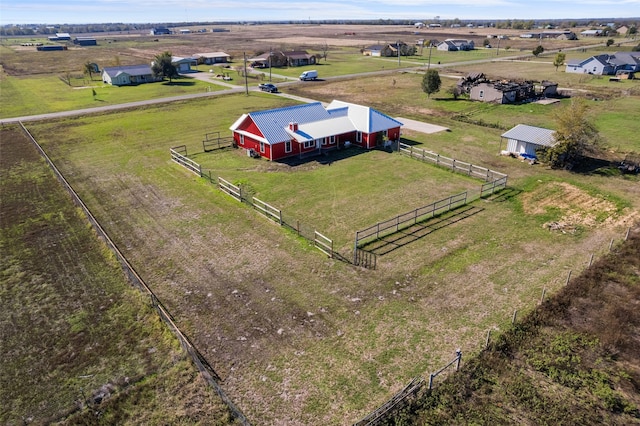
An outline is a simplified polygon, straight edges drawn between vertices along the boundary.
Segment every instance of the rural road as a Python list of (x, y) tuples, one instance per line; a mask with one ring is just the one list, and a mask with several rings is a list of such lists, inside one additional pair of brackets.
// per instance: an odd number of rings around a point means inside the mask
[[(247, 88), (243, 85), (235, 85), (224, 82), (215, 82), (229, 88), (211, 92), (199, 93), (153, 99), (98, 107), (41, 114), (17, 117), (1, 118), (0, 125), (12, 123), (42, 120), (106, 112), (137, 107), (199, 98), (245, 92)], [(400, 72), (424, 72), (427, 67), (422, 63), (413, 62), (404, 59), (405, 63), (412, 64), (406, 67), (332, 77), (328, 77), (323, 80), (335, 80), (348, 79), (365, 76), (381, 75)], [(521, 59), (532, 54), (524, 55), (520, 54), (516, 56), (503, 58), (488, 58), (470, 61), (441, 64), (430, 64), (430, 67), (435, 69), (462, 65), (479, 64), (489, 62), (523, 60)], [(207, 73), (190, 73), (184, 75), (212, 83), (211, 76)], [(284, 86), (295, 84), (309, 84), (287, 76), (272, 74), (278, 78), (287, 79), (291, 81), (278, 84)], [(278, 95), (306, 102), (315, 102), (315, 100), (299, 97), (279, 92)], [(574, 49), (586, 49), (604, 45), (599, 44), (594, 46), (584, 46)], [(258, 91), (257, 86), (249, 86), (248, 91)], [(441, 75), (445, 77), (458, 77), (454, 76)]]

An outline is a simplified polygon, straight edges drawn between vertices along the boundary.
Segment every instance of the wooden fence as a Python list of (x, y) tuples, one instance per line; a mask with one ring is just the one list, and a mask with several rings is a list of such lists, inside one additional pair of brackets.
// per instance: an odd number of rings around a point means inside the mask
[(171, 158), (173, 161), (181, 165), (195, 173), (199, 176), (202, 176), (202, 169), (200, 165), (187, 157), (187, 150), (186, 145), (183, 145), (170, 148)]
[(409, 144), (399, 143), (399, 152), (414, 158), (448, 168), (456, 172), (484, 180), (489, 182), (508, 177), (505, 174), (480, 166), (443, 156), (437, 153), (408, 145)]
[(232, 136), (225, 137), (221, 137), (219, 132), (214, 132), (210, 133), (206, 133), (205, 138), (202, 142), (204, 152), (210, 152), (215, 150), (233, 146), (234, 144), (234, 140)]
[(226, 193), (235, 199), (241, 202), (243, 201), (242, 193), (240, 187), (232, 184), (224, 179), (218, 176), (218, 188), (222, 191)]
[(506, 175), (503, 177), (493, 181), (487, 182), (481, 186), (480, 195), (481, 198), (492, 194), (506, 188), (507, 181), (507, 177)]
[(380, 239), (382, 237), (392, 234), (426, 220), (449, 211), (456, 207), (463, 205), (467, 203), (467, 191), (451, 196), (428, 205), (400, 215), (362, 230), (356, 232), (355, 238), (354, 251), (358, 249), (363, 244)]
[(281, 210), (278, 209), (262, 201), (255, 197), (252, 198), (253, 203), (253, 207), (261, 213), (266, 217), (276, 222), (277, 222), (281, 227), (283, 223)]
[[(106, 245), (115, 256), (132, 285), (150, 296), (151, 303), (159, 316), (179, 341), (204, 379), (216, 392), (227, 406), (234, 417), (242, 426), (250, 426), (249, 421), (236, 405), (230, 400), (219, 384), (220, 378), (215, 371), (186, 335), (178, 328), (170, 314), (150, 288), (142, 279), (99, 223), (89, 209), (32, 135), (25, 127), (22, 122), (18, 122), (25, 134), (45, 160), (58, 180), (70, 195), (74, 204), (80, 208), (97, 235)], [(186, 146), (184, 152), (186, 153)]]

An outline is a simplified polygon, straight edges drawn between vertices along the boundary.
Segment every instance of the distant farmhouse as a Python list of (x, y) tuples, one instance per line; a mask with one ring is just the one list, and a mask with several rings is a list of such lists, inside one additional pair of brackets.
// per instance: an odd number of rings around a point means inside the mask
[(273, 51), (271, 52), (266, 52), (258, 56), (248, 59), (252, 67), (257, 68), (279, 67), (290, 66), (295, 66), (316, 65), (316, 59), (315, 55), (312, 55), (305, 51)]
[(552, 38), (562, 40), (577, 40), (578, 38), (574, 32), (570, 31), (544, 31), (542, 32), (534, 32), (524, 33), (520, 35), (520, 38), (526, 38), (541, 39), (548, 38), (546, 39)]
[(474, 40), (456, 39), (447, 39), (439, 43), (436, 47), (439, 51), (469, 51), (475, 49)]
[(319, 102), (242, 114), (230, 128), (233, 133), (234, 142), (241, 148), (245, 149), (253, 156), (257, 155), (275, 161), (291, 157), (303, 158), (318, 155), (328, 151), (356, 146), (366, 149), (372, 149), (399, 138), (402, 123), (370, 107), (335, 100), (325, 107)]
[(606, 54), (592, 56), (586, 59), (569, 61), (566, 65), (565, 71), (568, 73), (591, 74), (598, 75), (623, 75), (627, 78), (633, 78), (635, 73), (640, 71), (640, 52), (617, 52), (612, 55)]
[(213, 52), (209, 53), (199, 53), (192, 55), (197, 61), (198, 64), (204, 64), (208, 65), (219, 64), (224, 64), (230, 62), (231, 56), (224, 52)]
[(93, 46), (97, 45), (97, 41), (95, 38), (87, 37), (76, 37), (73, 41), (74, 44), (80, 46)]
[(150, 65), (131, 65), (127, 66), (105, 67), (102, 73), (102, 79), (105, 84), (116, 86), (134, 85), (161, 81), (162, 77), (154, 77), (152, 70)]
[(415, 54), (417, 49), (414, 45), (410, 46), (403, 42), (396, 42), (396, 43), (380, 45), (372, 45), (362, 49), (362, 53), (364, 56), (383, 57), (397, 57), (399, 53), (401, 56), (410, 56)]
[(53, 36), (49, 36), (48, 39), (50, 41), (70, 41), (71, 39), (71, 37), (69, 33), (57, 33)]
[(172, 31), (169, 29), (165, 27), (158, 27), (150, 30), (150, 35), (168, 35), (172, 34)]

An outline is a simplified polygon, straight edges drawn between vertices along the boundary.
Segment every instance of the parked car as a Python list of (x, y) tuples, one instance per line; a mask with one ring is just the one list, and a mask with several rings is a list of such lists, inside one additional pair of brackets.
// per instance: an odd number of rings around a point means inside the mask
[(277, 93), (278, 91), (278, 87), (271, 83), (260, 83), (258, 87), (263, 91), (273, 93)]
[(318, 74), (317, 70), (308, 70), (310, 71), (305, 71), (300, 75), (299, 79), (303, 81), (311, 80), (315, 80), (318, 78)]

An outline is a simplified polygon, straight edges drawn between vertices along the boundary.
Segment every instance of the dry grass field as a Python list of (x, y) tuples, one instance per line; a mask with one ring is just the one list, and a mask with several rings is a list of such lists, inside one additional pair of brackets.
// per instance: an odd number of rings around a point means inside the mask
[[(254, 425), (349, 425), (380, 405), (415, 376), (427, 376), (447, 363), (459, 347), (469, 359), (481, 351), (487, 330), (499, 333), (508, 329), (514, 310), (524, 313), (534, 310), (543, 291), (550, 296), (563, 286), (568, 272), (584, 270), (590, 256), (605, 253), (612, 238), (618, 240), (639, 220), (640, 186), (636, 177), (550, 170), (499, 156), (500, 130), (455, 121), (452, 106), (419, 92), (419, 74), (405, 73), (287, 87), (285, 92), (320, 100), (341, 99), (370, 105), (389, 114), (436, 122), (451, 128), (451, 132), (431, 136), (408, 131), (403, 135), (426, 147), (508, 173), (511, 185), (502, 195), (472, 203), (470, 213), (379, 257), (377, 270), (363, 269), (326, 257), (295, 236), (270, 223), (169, 160), (169, 148), (188, 139), (189, 146), (198, 146), (205, 131), (224, 131), (241, 113), (294, 102), (265, 95), (231, 95), (138, 108), (126, 111), (29, 123), (28, 127), (135, 268), (156, 293), (223, 380), (223, 388)], [(222, 50), (237, 56), (246, 51), (259, 52), (276, 45), (313, 51), (326, 43), (339, 50), (387, 41), (428, 37), (432, 34), (409, 27), (283, 26), (230, 26), (228, 32), (162, 38), (131, 34), (107, 34), (99, 50), (78, 53), (76, 64), (101, 55), (101, 62), (137, 63), (167, 49), (178, 55)], [(60, 60), (53, 71), (16, 52), (15, 60), (2, 62), (6, 74), (53, 73), (73, 65)], [(366, 203), (341, 194), (354, 215), (361, 209), (376, 210), (376, 200), (392, 209), (394, 197), (403, 198), (402, 189), (392, 187)], [(382, 174), (388, 166), (401, 178), (405, 157), (386, 162), (380, 151), (361, 155), (370, 164), (368, 172)], [(240, 173), (257, 167), (247, 157), (233, 172), (236, 179), (250, 179)], [(438, 38), (465, 35), (484, 40), (486, 33), (464, 31), (435, 34)], [(438, 185), (430, 177), (447, 175), (424, 164), (425, 184)], [(543, 225), (549, 221), (566, 222), (565, 232), (552, 232)], [(521, 110), (506, 114), (492, 112), (507, 123), (525, 115)], [(531, 49), (530, 41), (514, 40), (511, 49)], [(291, 189), (289, 203), (301, 203), (297, 189)], [(539, 113), (538, 120), (548, 120), (549, 110)], [(182, 422), (208, 424), (206, 420), (186, 419)], [(413, 185), (420, 187), (420, 177), (413, 177)], [(636, 141), (623, 146), (637, 149)]]

